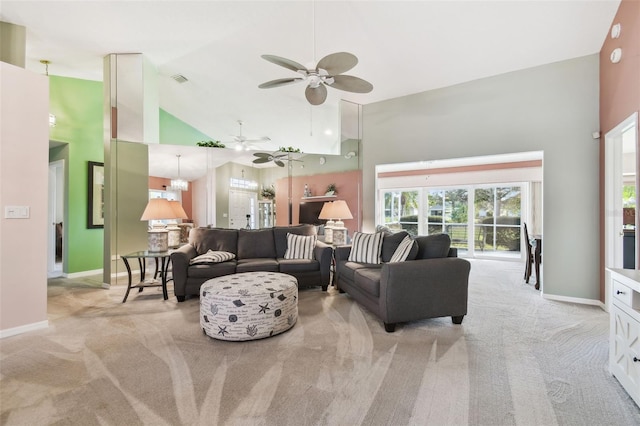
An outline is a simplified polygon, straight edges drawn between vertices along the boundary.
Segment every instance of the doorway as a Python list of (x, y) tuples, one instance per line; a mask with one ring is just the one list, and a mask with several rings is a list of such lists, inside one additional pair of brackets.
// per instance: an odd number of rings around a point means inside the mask
[[(637, 224), (638, 220), (636, 213), (637, 151), (638, 127), (638, 116), (636, 112), (619, 124), (605, 135), (605, 268), (622, 268), (629, 265), (629, 261), (625, 262), (625, 256), (632, 257), (634, 269), (638, 250)], [(605, 305), (609, 306), (609, 280), (608, 273), (606, 273), (605, 286)], [(633, 239), (630, 245), (625, 243), (633, 233)], [(633, 216), (630, 221), (628, 217), (633, 210)], [(630, 256), (629, 250), (634, 250)], [(628, 195), (631, 190), (632, 196)]]
[(49, 178), (48, 187), (49, 195), (48, 218), (48, 256), (47, 269), (49, 278), (59, 277), (63, 275), (64, 265), (64, 249), (65, 245), (64, 236), (64, 169), (65, 164), (64, 160), (59, 160), (49, 163)]

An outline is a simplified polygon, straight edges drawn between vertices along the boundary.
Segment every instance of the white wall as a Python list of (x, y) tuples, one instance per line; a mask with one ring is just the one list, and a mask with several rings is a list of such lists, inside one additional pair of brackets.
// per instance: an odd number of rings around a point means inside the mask
[[(49, 129), (48, 123), (49, 91), (48, 78), (0, 61), (0, 188), (0, 338), (47, 326), (47, 293), (48, 151)], [(29, 219), (5, 219), (5, 206), (29, 206)]]
[(454, 86), (363, 106), (363, 229), (372, 230), (374, 226), (375, 165), (380, 164), (479, 156), (518, 152), (544, 151), (544, 187), (543, 202), (544, 223), (543, 236), (543, 289), (546, 294), (594, 300), (599, 299), (599, 237), (598, 142), (592, 138), (592, 132), (599, 130), (599, 64), (598, 54), (505, 74)]

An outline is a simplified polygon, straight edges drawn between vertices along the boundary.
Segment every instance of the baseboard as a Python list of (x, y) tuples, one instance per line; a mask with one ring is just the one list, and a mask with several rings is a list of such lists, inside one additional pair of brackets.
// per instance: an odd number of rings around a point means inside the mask
[(581, 304), (592, 305), (601, 307), (601, 308), (606, 311), (604, 303), (599, 300), (562, 296), (557, 295), (543, 294), (543, 298), (550, 300), (560, 301)]
[(76, 278), (80, 278), (90, 276), (98, 275), (103, 273), (103, 269), (99, 269), (95, 270), (92, 270), (84, 271), (73, 273), (68, 273), (62, 275), (65, 276), (63, 277), (72, 279)]
[(0, 330), (0, 339), (28, 332), (44, 329), (49, 327), (48, 320), (43, 321), (34, 323), (12, 328), (4, 330)]

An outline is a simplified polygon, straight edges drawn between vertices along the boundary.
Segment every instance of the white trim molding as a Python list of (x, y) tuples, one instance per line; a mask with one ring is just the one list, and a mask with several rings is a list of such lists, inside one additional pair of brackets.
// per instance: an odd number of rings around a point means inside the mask
[(604, 303), (599, 300), (593, 299), (579, 298), (546, 294), (541, 295), (544, 299), (565, 302), (597, 306), (601, 308), (606, 311), (608, 310), (605, 307)]
[(16, 335), (38, 330), (48, 328), (49, 326), (48, 320), (38, 322), (34, 323), (20, 326), (4, 330), (0, 330), (0, 339), (2, 339)]

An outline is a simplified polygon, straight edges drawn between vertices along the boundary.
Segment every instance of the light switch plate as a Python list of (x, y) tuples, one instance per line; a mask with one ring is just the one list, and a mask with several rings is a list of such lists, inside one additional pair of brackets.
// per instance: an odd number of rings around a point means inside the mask
[(28, 219), (30, 215), (30, 210), (28, 206), (5, 206), (5, 218), (10, 219)]

